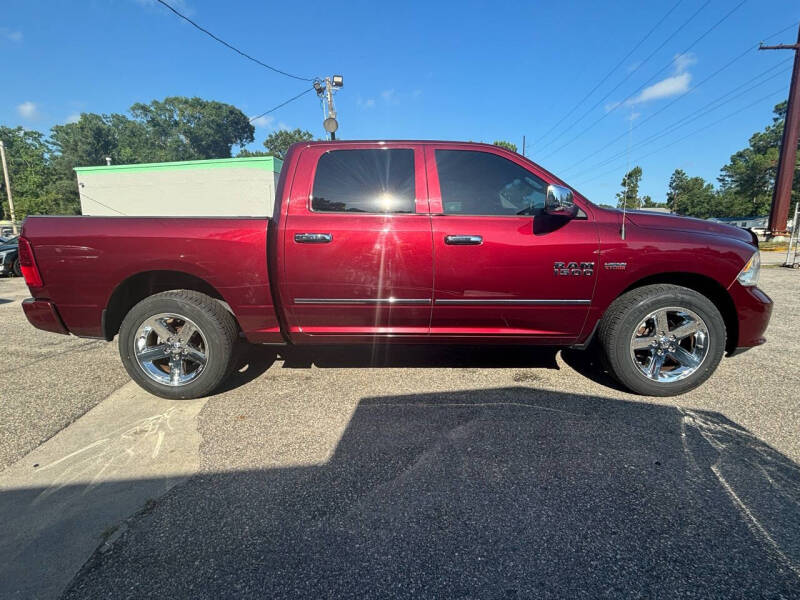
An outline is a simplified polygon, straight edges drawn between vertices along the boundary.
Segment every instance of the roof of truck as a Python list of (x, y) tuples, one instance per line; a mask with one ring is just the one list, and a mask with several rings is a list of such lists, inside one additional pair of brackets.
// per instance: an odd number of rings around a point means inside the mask
[(503, 147), (486, 142), (463, 141), (459, 140), (407, 139), (386, 139), (338, 140), (317, 140), (299, 143), (305, 145), (332, 145), (355, 144), (448, 144), (471, 145), (489, 147)]

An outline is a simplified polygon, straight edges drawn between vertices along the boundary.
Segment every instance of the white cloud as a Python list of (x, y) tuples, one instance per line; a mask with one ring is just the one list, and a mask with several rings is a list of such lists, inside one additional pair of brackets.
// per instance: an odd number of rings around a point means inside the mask
[(72, 113), (67, 117), (66, 122), (67, 123), (76, 123), (79, 121), (81, 116), (80, 113)]
[(688, 73), (682, 73), (682, 74), (670, 77), (656, 83), (646, 88), (639, 94), (635, 97), (627, 101), (626, 104), (633, 105), (657, 99), (665, 98), (684, 93), (688, 91), (692, 76)]
[(22, 118), (27, 119), (34, 119), (38, 117), (38, 108), (34, 102), (27, 101), (20, 104), (16, 107), (18, 113)]
[(633, 121), (637, 119), (641, 116), (641, 113), (637, 112), (631, 112), (631, 113), (628, 118), (629, 121)]
[(269, 115), (259, 116), (259, 117), (255, 118), (251, 121), (254, 126), (264, 128), (271, 128), (274, 121), (274, 117)]
[(420, 97), (422, 94), (423, 93), (421, 89), (415, 89), (412, 93), (412, 98), (416, 99)]
[(689, 90), (691, 79), (691, 75), (688, 71), (689, 67), (696, 63), (696, 58), (691, 54), (678, 54), (673, 58), (674, 68), (674, 74), (644, 89), (636, 96), (624, 103), (631, 106), (645, 102), (669, 97), (685, 93)]
[(10, 41), (15, 42), (21, 42), (23, 39), (23, 34), (21, 31), (13, 30), (3, 27), (0, 30), (0, 36)]
[(278, 123), (277, 128), (279, 130), (287, 130), (287, 131), (291, 129), (286, 123), (281, 121), (281, 122)]
[(691, 53), (685, 53), (676, 55), (673, 60), (675, 66), (674, 69), (675, 74), (680, 74), (686, 71), (690, 66), (694, 65), (697, 61), (696, 57)]
[(385, 102), (390, 103), (397, 103), (396, 93), (395, 89), (388, 89), (381, 92), (381, 96)]
[(370, 98), (364, 99), (359, 95), (356, 100), (357, 106), (366, 109), (371, 109), (375, 107), (375, 102), (374, 98)]

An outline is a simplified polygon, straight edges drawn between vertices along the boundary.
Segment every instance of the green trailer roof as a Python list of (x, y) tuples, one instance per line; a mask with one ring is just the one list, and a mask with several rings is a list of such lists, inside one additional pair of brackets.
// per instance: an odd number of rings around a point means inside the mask
[(73, 169), (78, 173), (123, 173), (176, 170), (231, 168), (256, 168), (275, 172), (279, 172), (282, 166), (282, 161), (278, 158), (271, 156), (246, 157), (221, 159), (197, 160), (169, 162), (100, 166), (77, 167)]

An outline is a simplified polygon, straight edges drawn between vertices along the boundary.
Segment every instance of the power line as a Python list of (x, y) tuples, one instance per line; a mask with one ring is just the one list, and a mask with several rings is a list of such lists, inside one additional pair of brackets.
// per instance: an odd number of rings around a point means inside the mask
[(251, 61), (274, 72), (278, 73), (291, 78), (303, 81), (313, 81), (315, 78), (308, 78), (299, 76), (289, 73), (265, 63), (244, 52), (210, 32), (163, 0), (156, 0), (162, 5), (168, 9), (180, 18), (186, 21), (199, 30), (218, 42), (242, 56)]
[[(581, 115), (578, 119), (574, 120), (569, 126), (559, 134), (563, 136), (589, 115), (592, 111), (603, 103), (633, 75), (646, 64), (668, 43), (681, 31), (694, 20), (701, 11), (710, 4), (711, 0), (707, 0), (687, 19), (676, 29), (656, 48), (643, 60), (621, 81), (610, 90)], [(550, 156), (565, 146), (561, 146), (555, 151), (545, 156)]]
[[(536, 145), (540, 143), (565, 120), (575, 112), (598, 88), (604, 84), (619, 67), (644, 43), (677, 8), (684, 0), (678, 0), (667, 12), (653, 27), (602, 79), (565, 115), (532, 144)], [(643, 63), (639, 63), (628, 75), (623, 81), (627, 80), (633, 73), (641, 67)]]
[(611, 108), (594, 122), (564, 144), (559, 147), (548, 154), (545, 158), (553, 155), (572, 143), (603, 120), (616, 109), (623, 105), (642, 90), (664, 71), (670, 67), (678, 58), (686, 54), (697, 44), (707, 36), (727, 19), (748, 0), (741, 0), (738, 4), (707, 30), (690, 44), (687, 48), (677, 55), (666, 65), (624, 99)]
[(85, 197), (93, 202), (119, 214), (123, 216), (128, 216), (127, 214), (120, 211), (104, 203), (99, 201), (82, 191), (79, 185), (79, 195), (81, 198)]
[[(727, 96), (750, 83), (749, 81), (721, 97), (697, 111), (673, 123), (669, 126), (637, 143), (632, 147), (644, 147), (659, 139), (660, 139), (714, 111), (725, 106), (731, 102), (755, 90), (767, 82), (778, 77), (785, 77), (785, 73), (780, 72), (774, 74), (748, 89), (743, 93), (736, 95), (733, 99), (718, 103), (717, 102)], [(605, 160), (585, 170), (583, 173), (590, 172), (609, 164), (627, 153), (627, 151), (621, 151)], [(710, 106), (714, 104), (718, 104), (715, 106)]]
[[(663, 146), (647, 154), (638, 157), (635, 163), (671, 147), (720, 123), (726, 120), (779, 93), (785, 94), (785, 87), (772, 92), (737, 110), (717, 120)], [(593, 177), (584, 180), (580, 183), (583, 185), (612, 173), (616, 171), (624, 165), (617, 165), (616, 167)]]
[[(692, 92), (741, 59), (753, 50), (758, 48), (758, 44), (754, 46), (750, 46), (743, 52), (732, 59), (727, 63), (702, 80), (690, 89), (682, 94), (651, 115), (639, 122), (633, 129), (639, 128), (647, 122), (669, 108), (681, 99)], [(601, 152), (612, 145), (624, 137), (627, 132), (623, 132), (612, 140), (597, 150), (587, 155), (582, 159), (576, 163), (574, 163), (561, 172), (569, 171), (576, 167), (581, 165), (589, 158)], [(795, 23), (783, 29), (768, 36), (764, 39), (771, 39), (783, 33), (789, 29), (792, 29), (800, 23)], [(757, 76), (755, 79), (764, 75), (770, 71), (780, 66), (789, 61), (784, 61), (774, 66)], [(729, 94), (721, 96), (724, 97)]]
[(252, 122), (257, 119), (271, 113), (295, 100), (312, 91), (314, 91), (313, 87), (305, 90), (289, 99), (266, 111), (260, 114), (249, 119), (251, 123)]
[[(712, 108), (713, 105), (779, 68), (792, 59), (786, 59), (736, 87), (668, 126), (661, 131), (669, 132), (725, 105), (726, 101)], [(563, 170), (562, 172), (569, 171), (584, 164), (588, 158), (595, 156), (627, 135), (629, 132), (623, 132), (606, 144), (580, 161)], [(714, 75), (707, 78), (697, 86), (674, 100), (637, 124), (633, 129), (637, 129), (662, 112), (703, 83)], [(618, 157), (623, 155), (626, 151), (621, 151), (593, 166), (586, 168), (585, 172), (604, 166)], [(785, 73), (778, 72), (760, 82), (759, 86)], [(656, 133), (634, 145), (640, 146), (647, 141), (660, 136)], [(719, 69), (715, 74), (723, 70)], [(723, 69), (733, 63), (731, 62)]]

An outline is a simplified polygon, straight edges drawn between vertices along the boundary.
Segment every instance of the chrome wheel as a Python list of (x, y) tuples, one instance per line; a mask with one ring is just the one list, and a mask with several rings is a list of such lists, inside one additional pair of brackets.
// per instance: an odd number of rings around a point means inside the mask
[(651, 380), (662, 383), (669, 383), (681, 380), (692, 375), (704, 361), (709, 351), (709, 330), (701, 317), (689, 309), (678, 307), (668, 307), (656, 310), (645, 317), (635, 329), (630, 341), (630, 355), (634, 363), (642, 374)]
[(194, 381), (203, 371), (208, 361), (209, 348), (204, 335), (196, 324), (182, 315), (171, 313), (161, 313), (148, 318), (140, 325), (133, 340), (135, 357), (140, 367), (148, 377), (161, 384), (172, 386), (182, 386)]

